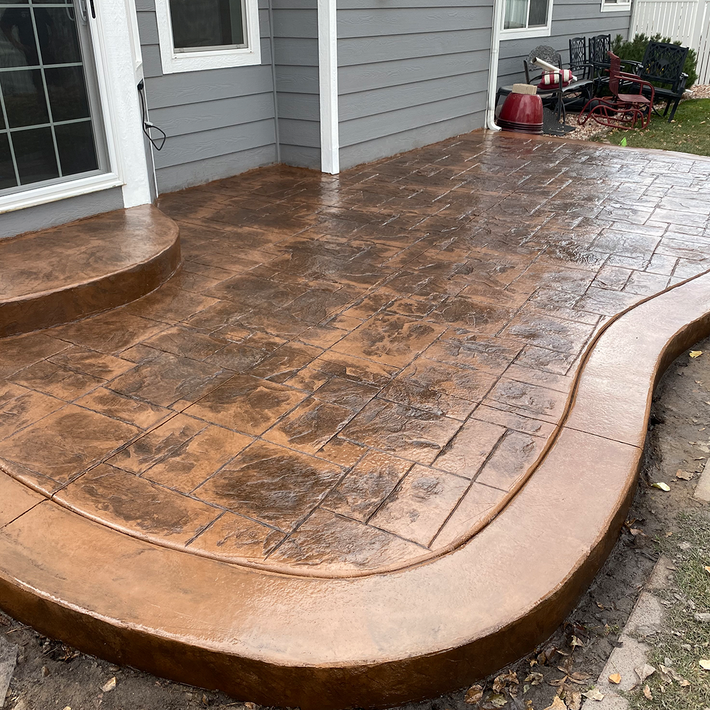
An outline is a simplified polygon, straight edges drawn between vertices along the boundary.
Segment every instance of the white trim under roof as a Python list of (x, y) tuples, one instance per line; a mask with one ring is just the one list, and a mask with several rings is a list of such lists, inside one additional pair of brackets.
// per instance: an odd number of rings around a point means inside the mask
[(339, 159), (339, 140), (338, 85), (337, 46), (337, 21), (336, 0), (318, 0), (318, 37), (319, 59), (320, 115), (321, 169), (324, 173), (336, 174), (340, 172)]

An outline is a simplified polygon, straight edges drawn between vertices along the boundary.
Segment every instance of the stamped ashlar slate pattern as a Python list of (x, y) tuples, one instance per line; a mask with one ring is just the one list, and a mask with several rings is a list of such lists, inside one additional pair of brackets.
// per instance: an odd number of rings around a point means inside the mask
[(331, 176), (278, 166), (162, 197), (161, 208), (179, 222), (185, 263), (181, 272), (161, 289), (124, 308), (44, 332), (0, 341), (0, 466), (63, 505), (134, 535), (226, 560), (320, 574), (349, 574), (411, 563), (456, 545), (481, 526), (520, 484), (559, 425), (583, 349), (605, 321), (636, 302), (710, 268), (710, 161), (617, 150), (598, 146), (473, 134)]

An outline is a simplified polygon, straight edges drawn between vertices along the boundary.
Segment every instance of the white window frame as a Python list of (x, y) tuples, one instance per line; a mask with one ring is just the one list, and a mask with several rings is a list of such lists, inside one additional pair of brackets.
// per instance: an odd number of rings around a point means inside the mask
[(0, 214), (36, 206), (121, 186), (124, 208), (151, 203), (150, 178), (142, 134), (142, 124), (136, 84), (142, 73), (140, 46), (134, 34), (136, 30), (134, 0), (104, 0), (95, 4), (96, 17), (88, 20), (93, 46), (93, 59), (96, 69), (103, 128), (105, 133), (108, 163), (106, 172), (39, 186), (27, 185), (25, 189), (0, 196)]
[(548, 5), (547, 24), (543, 26), (520, 28), (505, 29), (505, 3), (501, 15), (501, 21), (500, 34), (501, 40), (516, 39), (520, 39), (551, 36), (552, 20), (554, 0), (548, 0)]
[(244, 0), (246, 47), (232, 48), (220, 48), (213, 50), (187, 51), (175, 52), (170, 13), (169, 0), (155, 0), (155, 4), (162, 66), (164, 74), (254, 65), (261, 64), (261, 49), (258, 8), (258, 0)]
[(601, 6), (600, 11), (604, 13), (605, 12), (630, 12), (631, 8), (631, 0), (625, 0), (622, 2), (609, 3), (605, 0), (601, 0)]

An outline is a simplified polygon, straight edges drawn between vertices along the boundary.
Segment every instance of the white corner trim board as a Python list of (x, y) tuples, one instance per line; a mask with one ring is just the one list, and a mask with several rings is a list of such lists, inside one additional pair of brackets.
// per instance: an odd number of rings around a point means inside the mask
[(496, 131), (501, 131), (500, 127), (495, 122), (495, 100), (497, 89), (499, 62), (502, 22), (503, 24), (503, 2), (506, 0), (493, 0), (493, 20), (491, 36), (491, 45), (489, 59), (488, 90), (486, 116), (486, 126), (489, 130)]
[(217, 48), (213, 50), (202, 51), (176, 52), (173, 45), (173, 39), (169, 0), (155, 0), (155, 5), (162, 69), (164, 74), (254, 65), (261, 64), (261, 41), (259, 27), (258, 0), (246, 0), (244, 5), (246, 26), (247, 46), (236, 48)]
[(321, 170), (326, 173), (335, 174), (340, 172), (339, 159), (338, 74), (337, 57), (337, 23), (336, 0), (318, 0), (318, 36), (319, 58), (320, 126), (321, 158)]
[(138, 78), (136, 73), (142, 73), (142, 60), (139, 41), (133, 35), (134, 21), (129, 14), (134, 3), (129, 0), (104, 0), (96, 5), (96, 19), (89, 22), (92, 35), (102, 109), (107, 139), (110, 165), (122, 181), (124, 208), (151, 203), (150, 176), (142, 131), (142, 122), (137, 85)]

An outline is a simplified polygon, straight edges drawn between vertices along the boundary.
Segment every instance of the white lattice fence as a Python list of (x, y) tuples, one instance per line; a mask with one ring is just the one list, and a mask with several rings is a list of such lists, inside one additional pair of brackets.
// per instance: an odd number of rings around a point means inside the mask
[(710, 83), (710, 0), (635, 0), (633, 12), (630, 37), (643, 33), (651, 37), (657, 33), (674, 41), (680, 41), (682, 45), (695, 49), (698, 55), (698, 83)]
[(710, 84), (710, 0), (707, 0), (703, 3), (704, 9), (702, 20), (700, 36), (697, 49), (698, 55), (698, 83), (706, 84)]

